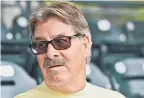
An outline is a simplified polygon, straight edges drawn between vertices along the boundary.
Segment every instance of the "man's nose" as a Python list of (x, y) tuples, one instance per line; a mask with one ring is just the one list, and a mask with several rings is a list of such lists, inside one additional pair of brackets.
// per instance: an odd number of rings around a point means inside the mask
[(59, 56), (59, 51), (54, 48), (52, 44), (48, 44), (46, 55), (46, 57), (50, 59), (54, 59), (54, 58)]

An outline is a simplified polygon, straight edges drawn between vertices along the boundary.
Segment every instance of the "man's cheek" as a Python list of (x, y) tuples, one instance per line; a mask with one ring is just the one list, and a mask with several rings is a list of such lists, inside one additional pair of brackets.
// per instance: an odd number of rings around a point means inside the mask
[(44, 58), (41, 56), (37, 56), (37, 59), (38, 63), (42, 69), (42, 66), (44, 62)]

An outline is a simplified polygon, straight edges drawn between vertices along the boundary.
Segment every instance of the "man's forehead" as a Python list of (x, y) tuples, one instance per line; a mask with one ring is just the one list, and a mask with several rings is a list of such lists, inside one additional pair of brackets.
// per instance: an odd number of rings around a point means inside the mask
[(48, 37), (52, 38), (64, 36), (70, 36), (74, 34), (76, 33), (72, 31), (68, 31), (62, 30), (64, 31), (58, 31), (58, 30), (54, 32), (48, 31), (50, 30), (44, 31), (42, 31), (37, 29), (34, 33), (33, 36), (34, 38), (41, 37)]
[(60, 36), (70, 36), (74, 34), (75, 34), (75, 32), (72, 26), (65, 23), (64, 23), (55, 17), (52, 17), (47, 20), (45, 21), (39, 21), (36, 23), (33, 37), (35, 40), (44, 39), (48, 39), (46, 40), (50, 39), (50, 40)]

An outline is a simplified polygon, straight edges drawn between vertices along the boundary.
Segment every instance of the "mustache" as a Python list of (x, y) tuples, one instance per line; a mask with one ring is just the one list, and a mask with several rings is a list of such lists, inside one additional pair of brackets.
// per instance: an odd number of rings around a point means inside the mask
[(63, 59), (55, 59), (49, 60), (51, 59), (45, 59), (43, 66), (45, 68), (47, 68), (51, 66), (58, 65), (65, 65), (66, 63), (67, 62)]

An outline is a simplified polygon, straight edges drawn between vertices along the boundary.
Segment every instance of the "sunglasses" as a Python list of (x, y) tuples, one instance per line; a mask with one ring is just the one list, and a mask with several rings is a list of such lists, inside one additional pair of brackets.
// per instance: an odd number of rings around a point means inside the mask
[(83, 34), (77, 33), (79, 34), (76, 34), (72, 36), (63, 36), (55, 38), (52, 40), (48, 41), (44, 41), (32, 42), (29, 46), (33, 54), (37, 55), (40, 54), (46, 53), (47, 51), (48, 44), (52, 44), (53, 47), (57, 50), (61, 50), (68, 49), (71, 45), (71, 39), (73, 39), (80, 36), (86, 36)]

